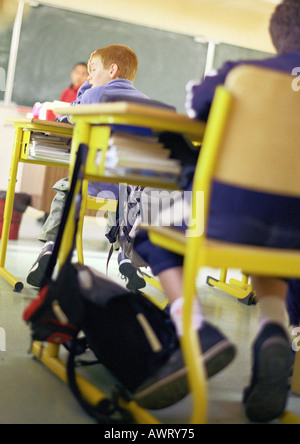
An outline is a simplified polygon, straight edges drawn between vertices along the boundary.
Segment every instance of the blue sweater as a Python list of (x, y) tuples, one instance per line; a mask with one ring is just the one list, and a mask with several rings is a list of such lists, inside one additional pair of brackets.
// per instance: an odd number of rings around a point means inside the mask
[(201, 84), (192, 84), (188, 89), (188, 94), (186, 106), (188, 112), (191, 117), (195, 117), (201, 120), (207, 121), (214, 94), (217, 86), (225, 83), (226, 78), (230, 71), (237, 66), (242, 65), (253, 65), (267, 68), (290, 73), (290, 75), (295, 67), (300, 67), (300, 51), (293, 51), (263, 60), (256, 60), (232, 62), (225, 63), (215, 76), (207, 76)]
[(120, 95), (125, 96), (145, 99), (149, 99), (147, 96), (140, 92), (136, 89), (131, 81), (124, 79), (115, 79), (110, 82), (104, 86), (97, 86), (92, 88), (88, 81), (84, 83), (78, 91), (78, 95), (76, 101), (71, 105), (83, 105), (100, 103), (103, 96), (106, 95)]
[[(100, 103), (103, 96), (106, 95), (112, 95), (110, 96), (118, 95), (137, 98), (148, 99), (150, 98), (138, 91), (133, 85), (131, 81), (123, 79), (116, 79), (103, 86), (97, 86), (92, 88), (88, 81), (83, 84), (79, 90), (76, 101), (71, 104), (74, 105), (84, 105)], [(97, 196), (100, 192), (102, 198), (117, 199), (119, 195), (119, 185), (115, 184), (96, 182), (89, 182), (88, 192), (90, 195)]]

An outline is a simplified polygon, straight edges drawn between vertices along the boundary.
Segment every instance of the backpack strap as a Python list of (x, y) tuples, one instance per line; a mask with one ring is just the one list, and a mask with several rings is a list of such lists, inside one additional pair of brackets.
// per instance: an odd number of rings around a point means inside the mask
[(67, 373), (70, 389), (84, 411), (90, 416), (96, 420), (98, 424), (133, 424), (134, 421), (130, 413), (119, 406), (117, 400), (122, 394), (120, 390), (119, 396), (115, 396), (115, 401), (107, 399), (102, 400), (98, 405), (94, 406), (85, 400), (80, 392), (76, 379), (76, 362), (75, 362), (77, 346), (77, 338), (72, 341), (72, 345), (68, 359), (67, 366)]
[(63, 213), (61, 222), (52, 255), (46, 271), (45, 276), (42, 283), (41, 288), (48, 283), (51, 279), (57, 260), (69, 214), (73, 201), (75, 195), (76, 187), (78, 180), (81, 180), (81, 187), (79, 200), (76, 203), (75, 227), (74, 234), (74, 239), (70, 253), (69, 253), (67, 261), (71, 262), (73, 252), (75, 243), (78, 225), (80, 209), (80, 205), (82, 197), (82, 191), (83, 171), (86, 161), (88, 150), (88, 146), (84, 144), (81, 144), (78, 149), (78, 153), (76, 158), (76, 162), (74, 168), (70, 189), (67, 196), (66, 202)]

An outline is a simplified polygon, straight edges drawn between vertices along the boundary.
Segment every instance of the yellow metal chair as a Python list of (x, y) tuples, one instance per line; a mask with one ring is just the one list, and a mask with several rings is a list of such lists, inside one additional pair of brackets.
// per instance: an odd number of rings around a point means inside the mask
[(106, 212), (116, 212), (117, 208), (117, 201), (112, 199), (103, 199), (96, 197), (88, 195), (88, 181), (84, 179), (83, 186), (83, 192), (82, 211), (80, 217), (76, 241), (76, 246), (77, 250), (78, 260), (80, 263), (84, 263), (83, 246), (83, 234), (84, 218), (86, 210), (90, 210)]
[[(202, 372), (197, 361), (198, 340), (190, 322), (194, 297), (196, 293), (196, 279), (199, 268), (206, 266), (224, 269), (242, 269), (244, 273), (289, 278), (300, 278), (300, 251), (293, 251), (231, 244), (206, 238), (206, 225), (210, 205), (211, 185), (214, 179), (231, 185), (276, 194), (300, 197), (300, 186), (299, 175), (300, 167), (299, 144), (300, 136), (299, 113), (300, 109), (299, 96), (292, 89), (292, 79), (289, 75), (252, 66), (241, 66), (232, 71), (228, 77), (225, 85), (218, 88), (212, 107), (195, 176), (192, 207), (192, 221), (188, 236), (171, 228), (148, 228), (152, 242), (184, 256), (184, 286), (183, 291), (185, 298), (183, 348), (189, 370), (189, 378), (195, 403), (204, 413), (206, 399)], [(199, 214), (195, 205), (198, 192), (204, 192), (205, 202), (205, 214)], [(295, 416), (287, 413), (281, 420), (287, 423), (300, 422)], [(190, 339), (193, 347), (188, 347)], [(204, 218), (204, 232), (202, 232)]]
[(249, 276), (242, 274), (241, 280), (239, 280), (232, 278), (227, 282), (228, 273), (228, 269), (221, 269), (219, 279), (209, 276), (207, 278), (207, 283), (209, 286), (217, 288), (231, 295), (239, 300), (239, 301), (248, 306), (256, 304), (255, 293), (251, 284), (249, 281)]

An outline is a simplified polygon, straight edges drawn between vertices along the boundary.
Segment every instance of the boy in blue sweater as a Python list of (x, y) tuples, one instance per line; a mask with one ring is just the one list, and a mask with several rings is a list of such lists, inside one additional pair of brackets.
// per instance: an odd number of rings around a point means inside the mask
[[(136, 55), (128, 46), (122, 45), (111, 45), (92, 53), (88, 65), (89, 75), (88, 80), (79, 88), (77, 99), (71, 105), (83, 105), (100, 103), (103, 96), (111, 96), (118, 95), (133, 98), (150, 100), (147, 96), (140, 92), (134, 87), (133, 83), (136, 77), (138, 69), (138, 60)], [(54, 247), (54, 243), (56, 239), (69, 186), (69, 181), (66, 177), (55, 184), (53, 188), (57, 193), (52, 203), (50, 214), (42, 228), (39, 238), (45, 244), (29, 273), (26, 281), (32, 286), (39, 287), (42, 280)], [(143, 288), (146, 284), (136, 268), (132, 266), (130, 262), (121, 251), (119, 257), (119, 266), (120, 272), (127, 281), (127, 287), (131, 290), (135, 290)], [(89, 195), (96, 196), (100, 193), (103, 198), (109, 198), (113, 195), (118, 199), (119, 187), (117, 184), (89, 182)]]

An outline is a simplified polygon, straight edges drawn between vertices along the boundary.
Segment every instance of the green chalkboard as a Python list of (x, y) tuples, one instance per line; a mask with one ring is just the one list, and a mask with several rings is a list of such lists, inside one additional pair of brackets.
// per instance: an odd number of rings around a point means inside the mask
[(216, 46), (214, 61), (214, 69), (218, 69), (222, 67), (223, 64), (227, 61), (252, 60), (259, 60), (271, 57), (273, 54), (268, 53), (240, 47), (222, 43), (217, 45)]
[(102, 47), (112, 44), (125, 44), (131, 47), (139, 57), (139, 71), (135, 84), (137, 88), (153, 99), (160, 100), (176, 107), (178, 111), (184, 112), (185, 108), (186, 84), (191, 79), (199, 79), (203, 77), (206, 58), (207, 45), (195, 41), (193, 37), (84, 14), (41, 5), (32, 8), (31, 12), (23, 22), (12, 101), (20, 105), (31, 106), (37, 101), (50, 101), (58, 99), (62, 90), (69, 86), (70, 71), (75, 63), (81, 61), (87, 61), (91, 52)]

